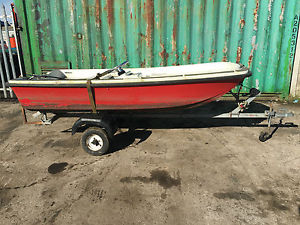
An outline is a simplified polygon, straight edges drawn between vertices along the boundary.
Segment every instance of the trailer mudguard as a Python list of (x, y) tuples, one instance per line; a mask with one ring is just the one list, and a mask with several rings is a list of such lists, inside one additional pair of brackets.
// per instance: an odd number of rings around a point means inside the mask
[(79, 128), (84, 125), (93, 126), (99, 127), (104, 129), (106, 132), (109, 138), (112, 139), (114, 135), (115, 131), (116, 133), (116, 128), (113, 126), (111, 122), (101, 119), (79, 118), (73, 125), (72, 128), (72, 135), (73, 135), (77, 132), (78, 128)]

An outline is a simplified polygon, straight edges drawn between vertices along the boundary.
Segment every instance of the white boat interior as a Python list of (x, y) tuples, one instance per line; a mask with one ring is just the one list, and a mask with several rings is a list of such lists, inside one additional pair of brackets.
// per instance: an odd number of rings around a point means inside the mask
[[(126, 79), (149, 78), (162, 78), (182, 76), (203, 75), (205, 78), (205, 75), (215, 75), (224, 76), (224, 74), (233, 73), (243, 74), (248, 72), (244, 67), (239, 64), (227, 62), (213, 62), (215, 63), (192, 64), (188, 65), (174, 66), (161, 67), (141, 68), (123, 68), (125, 73), (119, 76), (117, 71), (114, 71), (104, 76), (99, 78), (100, 80), (115, 79)], [(77, 80), (96, 79), (97, 75), (103, 73), (108, 69), (67, 69), (65, 70), (59, 70), (65, 74), (67, 80)]]

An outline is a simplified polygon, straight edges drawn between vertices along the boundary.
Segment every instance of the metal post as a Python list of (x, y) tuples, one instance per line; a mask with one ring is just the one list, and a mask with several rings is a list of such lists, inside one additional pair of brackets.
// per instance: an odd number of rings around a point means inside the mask
[(13, 76), (14, 79), (16, 79), (16, 74), (14, 65), (13, 56), (12, 54), (10, 41), (9, 34), (8, 25), (7, 16), (4, 4), (2, 4), (2, 6), (4, 17), (4, 22), (6, 33), (7, 43), (9, 54), (10, 60)]
[[(0, 36), (1, 46), (3, 57), (5, 67), (6, 75), (8, 82), (10, 79), (10, 73), (8, 65), (6, 53), (4, 45), (3, 35), (2, 30), (2, 26), (0, 25), (1, 26), (0, 29), (1, 33), (0, 31)], [(10, 97), (13, 97), (13, 94), (11, 88), (10, 91)]]
[(12, 9), (12, 19), (13, 23), (14, 35), (16, 43), (16, 47), (18, 59), (20, 71), (22, 77), (24, 76), (23, 71), (21, 60), (19, 45), (19, 42), (17, 32), (15, 17), (14, 12), (14, 6), (13, 4), (11, 5)]
[(24, 124), (27, 124), (28, 121), (27, 120), (26, 112), (24, 108), (22, 106), (21, 109), (23, 117)]
[(0, 60), (0, 72), (2, 84), (4, 96), (4, 98), (7, 98), (6, 85), (5, 86), (4, 73), (2, 67), (2, 63)]

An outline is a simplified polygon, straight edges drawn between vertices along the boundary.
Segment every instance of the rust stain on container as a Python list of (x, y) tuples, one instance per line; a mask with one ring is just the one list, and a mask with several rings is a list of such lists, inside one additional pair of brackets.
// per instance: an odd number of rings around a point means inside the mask
[(231, 1), (229, 0), (227, 2), (227, 12), (230, 10), (231, 6)]
[(163, 63), (164, 65), (166, 60), (167, 62), (167, 60), (169, 56), (169, 55), (166, 51), (164, 44), (160, 44), (160, 45), (162, 49), (162, 50), (159, 54), (163, 61)]
[(74, 12), (74, 4), (75, 6), (74, 0), (72, 0), (71, 3), (71, 11)]
[[(175, 51), (177, 47), (176, 38), (177, 30), (177, 26), (178, 25), (174, 24), (172, 38), (172, 51)], [(176, 18), (176, 14), (174, 17), (174, 21)]]
[(35, 15), (35, 20), (39, 20), (41, 17), (39, 10), (37, 5), (35, 5), (35, 11), (34, 9)]
[(82, 8), (85, 9), (85, 14), (84, 19), (85, 23), (83, 24), (87, 24), (89, 19), (89, 15), (90, 17), (89, 12), (89, 8), (87, 3), (86, 0), (83, 0), (82, 3)]
[(184, 45), (184, 52), (183, 50), (182, 55), (187, 55), (187, 47), (188, 46)]
[(124, 42), (124, 47), (125, 55), (127, 55), (128, 54), (127, 49), (127, 47), (125, 43)]
[[(173, 15), (174, 22), (172, 36), (172, 51), (176, 51), (177, 45), (176, 39), (177, 33), (177, 25), (176, 21), (177, 19), (176, 8), (174, 8), (174, 17)], [(176, 6), (178, 2), (178, 0), (177, 0), (174, 3)]]
[(224, 55), (222, 59), (223, 62), (227, 62), (228, 58), (227, 60), (227, 53), (228, 49), (227, 45), (227, 41), (225, 41), (223, 51)]
[(146, 40), (146, 35), (142, 34), (144, 33), (139, 33), (140, 38)]
[(101, 58), (102, 56), (102, 61), (106, 61), (107, 60), (107, 56), (105, 56), (105, 55), (102, 51)]
[(256, 36), (253, 36), (252, 39), (251, 43), (252, 47), (249, 58), (248, 59), (248, 66), (250, 69), (251, 64), (253, 60), (254, 51), (257, 49), (256, 38)]
[(211, 55), (212, 58), (215, 54), (215, 49), (213, 49)]
[(227, 43), (225, 43), (225, 45), (223, 49), (223, 53), (226, 54), (227, 54), (228, 48), (227, 47)]
[(212, 61), (213, 61), (213, 57), (215, 53), (215, 52), (214, 48), (211, 53), (211, 55), (209, 59), (207, 60)]
[(259, 0), (256, 0), (256, 8), (255, 8), (253, 13), (254, 17), (253, 19), (254, 23), (254, 30), (257, 30), (258, 18), (259, 3)]
[(236, 62), (239, 63), (240, 63), (241, 56), (242, 52), (242, 48), (239, 46), (237, 49), (237, 55)]
[(253, 53), (249, 56), (248, 63), (248, 68), (250, 68), (253, 58)]
[(99, 28), (101, 26), (100, 11), (100, 1), (96, 1), (95, 13), (96, 19), (95, 17), (96, 21), (96, 24)]
[(202, 50), (202, 53), (200, 55), (200, 59), (204, 57), (204, 50)]
[(114, 0), (107, 0), (107, 4), (105, 8), (103, 8), (107, 11), (108, 17), (108, 21), (110, 31), (112, 26), (113, 26), (114, 17), (113, 13), (114, 1)]
[(241, 19), (239, 23), (240, 28), (243, 29), (245, 25), (245, 20), (243, 19)]
[(147, 24), (146, 33), (146, 42), (148, 47), (151, 47), (152, 39), (152, 28), (154, 20), (154, 14), (153, 10), (154, 8), (154, 4), (153, 0), (147, 0), (146, 5), (146, 20)]
[(119, 20), (121, 24), (121, 27), (126, 29), (126, 25), (123, 23), (126, 21), (124, 17), (124, 11), (125, 11), (123, 7), (120, 7), (119, 16)]
[(188, 62), (191, 58), (191, 53), (189, 53), (187, 57)]
[(280, 21), (280, 23), (281, 21), (280, 26), (282, 26), (282, 24), (284, 16), (285, 7), (285, 3), (282, 3), (281, 8)]

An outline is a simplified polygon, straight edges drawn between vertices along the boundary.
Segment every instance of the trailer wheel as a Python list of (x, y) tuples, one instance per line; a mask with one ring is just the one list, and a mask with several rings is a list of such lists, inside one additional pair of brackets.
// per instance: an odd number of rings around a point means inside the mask
[(82, 136), (81, 141), (82, 148), (88, 153), (94, 156), (99, 156), (104, 154), (108, 151), (109, 147), (109, 140), (105, 131), (102, 129), (98, 127), (91, 127), (87, 129)]
[(259, 136), (259, 140), (262, 142), (264, 142), (269, 139), (270, 135), (268, 132), (264, 131), (262, 131)]

